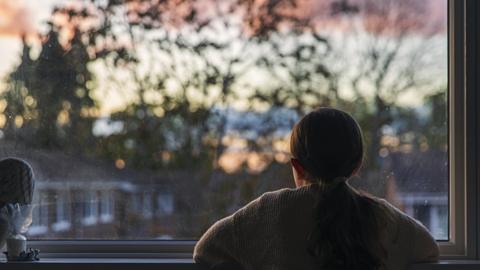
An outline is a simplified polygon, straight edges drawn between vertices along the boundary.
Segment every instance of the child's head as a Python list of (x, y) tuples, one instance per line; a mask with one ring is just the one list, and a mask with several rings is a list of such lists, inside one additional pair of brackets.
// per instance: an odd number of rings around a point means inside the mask
[(356, 121), (348, 114), (342, 111), (330, 108), (320, 108), (309, 113), (298, 122), (293, 129), (291, 140), (292, 165), (294, 169), (295, 182), (298, 187), (311, 183), (320, 183), (328, 189), (320, 189), (320, 195), (315, 207), (316, 217), (315, 226), (310, 235), (308, 249), (311, 255), (317, 259), (322, 269), (383, 269), (384, 249), (380, 241), (379, 226), (376, 219), (375, 212), (376, 205), (375, 201), (367, 196), (357, 192), (346, 184), (344, 180), (356, 173), (362, 163), (363, 155), (363, 147), (361, 130)]
[(291, 154), (293, 155), (292, 162), (294, 169), (295, 181), (298, 186), (308, 183), (317, 182), (328, 183), (339, 177), (343, 177), (347, 178), (356, 173), (362, 163), (363, 155), (363, 142), (361, 130), (356, 121), (347, 113), (336, 109), (323, 107), (315, 110), (306, 115), (294, 126), (291, 137), (290, 146)]

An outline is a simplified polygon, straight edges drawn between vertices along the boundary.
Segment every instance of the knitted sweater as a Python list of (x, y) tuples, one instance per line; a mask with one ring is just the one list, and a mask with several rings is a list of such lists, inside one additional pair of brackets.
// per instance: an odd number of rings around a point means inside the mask
[[(238, 264), (243, 270), (279, 269), (294, 269), (303, 270), (319, 268), (315, 260), (307, 251), (307, 240), (309, 233), (313, 230), (315, 215), (314, 205), (320, 193), (317, 185), (310, 185), (295, 189), (284, 189), (264, 194), (236, 212), (232, 215), (218, 221), (202, 236), (195, 247), (194, 256), (195, 262), (213, 266), (227, 262)], [(385, 260), (385, 265), (388, 270), (407, 269), (409, 264), (419, 262), (433, 262), (438, 260), (439, 253), (437, 244), (424, 226), (414, 219), (406, 215), (383, 199), (375, 199), (379, 205), (376, 215), (387, 224), (382, 226), (381, 241), (387, 253)]]

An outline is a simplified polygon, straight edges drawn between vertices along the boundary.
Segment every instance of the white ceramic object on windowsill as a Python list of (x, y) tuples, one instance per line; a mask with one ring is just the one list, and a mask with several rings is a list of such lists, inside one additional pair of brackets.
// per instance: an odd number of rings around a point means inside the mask
[(7, 248), (8, 256), (11, 257), (19, 257), (22, 252), (26, 252), (27, 243), (27, 239), (22, 235), (18, 234), (17, 235), (13, 235), (6, 240), (7, 244)]

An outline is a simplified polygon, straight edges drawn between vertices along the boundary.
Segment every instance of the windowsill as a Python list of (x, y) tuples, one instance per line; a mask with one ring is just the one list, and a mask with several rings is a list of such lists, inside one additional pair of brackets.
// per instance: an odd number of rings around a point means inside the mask
[(48, 227), (43, 225), (34, 225), (29, 228), (28, 235), (31, 236), (47, 233), (48, 231)]
[(438, 263), (431, 263), (417, 264), (413, 265), (408, 269), (411, 270), (466, 270), (475, 270), (480, 268), (480, 260), (443, 260)]
[(75, 270), (77, 269), (82, 270), (86, 269), (93, 270), (111, 269), (120, 270), (126, 270), (137, 269), (141, 270), (146, 269), (167, 270), (193, 270), (198, 269), (193, 263), (191, 259), (143, 259), (107, 258), (75, 258), (71, 259), (63, 258), (59, 259), (51, 258), (46, 258), (36, 262), (22, 262), (6, 263), (5, 259), (1, 259), (0, 268), (3, 270), (18, 270), (22, 269), (49, 270), (64, 269)]
[(65, 220), (57, 222), (53, 224), (52, 223), (52, 227), (53, 231), (58, 232), (66, 231), (70, 229), (71, 227), (71, 223)]
[(112, 222), (114, 218), (112, 214), (103, 214), (101, 215), (100, 216), (100, 223), (108, 223)]
[(85, 226), (91, 226), (97, 224), (97, 218), (94, 216), (91, 216), (83, 218), (82, 223)]
[[(38, 262), (27, 263), (23, 262), (15, 263), (6, 263), (4, 259), (0, 260), (1, 270), (8, 270), (31, 269), (40, 270), (44, 269), (52, 270), (69, 268), (69, 270), (84, 269), (94, 270), (99, 269), (113, 269), (118, 270), (137, 269), (141, 270), (146, 269), (153, 269), (160, 270), (164, 269), (173, 270), (198, 270), (199, 268), (193, 264), (192, 259), (158, 259), (136, 258), (134, 259), (118, 258), (46, 258)], [(453, 269), (458, 270), (468, 270), (479, 269), (480, 265), (480, 261), (472, 260), (445, 260), (438, 263), (418, 264), (412, 266), (408, 270), (448, 270)]]

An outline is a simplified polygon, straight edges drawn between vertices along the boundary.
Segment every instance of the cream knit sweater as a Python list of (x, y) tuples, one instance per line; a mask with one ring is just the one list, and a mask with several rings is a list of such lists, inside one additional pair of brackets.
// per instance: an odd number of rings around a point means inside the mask
[[(194, 254), (195, 263), (201, 262), (211, 266), (225, 262), (235, 262), (245, 270), (278, 269), (290, 269), (307, 270), (319, 268), (312, 257), (307, 252), (307, 238), (313, 228), (315, 215), (314, 210), (315, 202), (319, 195), (318, 185), (310, 185), (295, 189), (284, 189), (264, 194), (233, 214), (215, 223), (201, 238), (195, 247)], [(381, 234), (384, 247), (388, 254), (384, 261), (388, 270), (401, 269), (407, 269), (409, 264), (419, 262), (432, 262), (437, 261), (439, 252), (436, 242), (422, 224), (401, 212), (383, 199), (376, 199), (378, 203), (378, 215), (386, 224)]]

